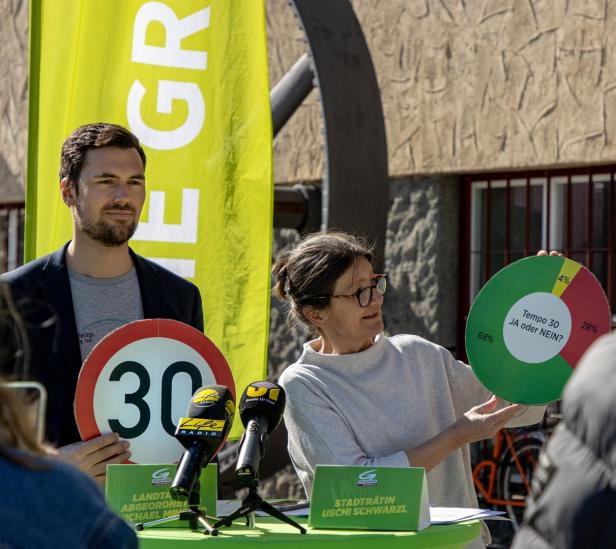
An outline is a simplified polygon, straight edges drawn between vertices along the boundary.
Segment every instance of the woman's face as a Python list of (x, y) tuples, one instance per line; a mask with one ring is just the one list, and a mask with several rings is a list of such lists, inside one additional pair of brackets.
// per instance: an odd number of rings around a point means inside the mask
[[(384, 327), (381, 315), (381, 308), (383, 301), (383, 296), (374, 289), (372, 293), (372, 299), (367, 307), (360, 307), (356, 297), (332, 297), (329, 304), (326, 308), (319, 311), (321, 318), (315, 324), (319, 329), (325, 344), (331, 345), (331, 349), (324, 351), (339, 354), (358, 352), (372, 345), (375, 336), (382, 332)], [(375, 284), (372, 275), (374, 274), (372, 264), (364, 257), (359, 257), (339, 278), (336, 282), (332, 295), (345, 296), (355, 294), (358, 290)]]

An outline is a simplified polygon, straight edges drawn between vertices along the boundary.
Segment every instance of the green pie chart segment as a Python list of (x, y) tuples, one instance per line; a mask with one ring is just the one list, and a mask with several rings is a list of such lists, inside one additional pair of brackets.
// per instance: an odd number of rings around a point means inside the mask
[[(584, 349), (597, 337), (608, 330), (609, 309), (601, 287), (592, 274), (577, 263), (559, 256), (535, 256), (520, 260), (499, 271), (480, 291), (470, 311), (466, 328), (466, 348), (470, 364), (479, 380), (496, 395), (512, 402), (527, 404), (543, 404), (559, 399), (574, 366), (571, 349)], [(596, 333), (578, 329), (579, 319), (591, 317), (602, 321), (593, 321)], [(581, 295), (576, 301), (570, 297), (583, 287), (588, 296)], [(585, 284), (573, 284), (577, 275)], [(596, 316), (597, 302), (601, 312)]]

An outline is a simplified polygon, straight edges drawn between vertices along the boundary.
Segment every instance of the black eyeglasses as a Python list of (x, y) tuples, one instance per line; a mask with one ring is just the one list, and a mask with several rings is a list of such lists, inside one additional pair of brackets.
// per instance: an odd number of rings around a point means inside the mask
[(386, 274), (375, 274), (370, 277), (375, 282), (367, 287), (361, 288), (352, 294), (340, 294), (328, 296), (332, 298), (356, 298), (360, 307), (365, 308), (371, 303), (374, 289), (381, 295), (385, 293), (387, 285), (386, 280)]

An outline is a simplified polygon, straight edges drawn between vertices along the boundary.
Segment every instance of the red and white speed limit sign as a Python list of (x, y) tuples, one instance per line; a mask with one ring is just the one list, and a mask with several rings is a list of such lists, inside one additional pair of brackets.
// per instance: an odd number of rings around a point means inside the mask
[(235, 398), (235, 386), (230, 369), (222, 353), (203, 333), (185, 323), (164, 319), (150, 319), (132, 322), (108, 334), (93, 349), (83, 364), (78, 380), (74, 406), (77, 425), (82, 438), (86, 440), (104, 433), (115, 432), (131, 443), (131, 463), (172, 463), (178, 460), (183, 449), (174, 436), (177, 420), (185, 414), (192, 395), (202, 385), (218, 384), (227, 386)]

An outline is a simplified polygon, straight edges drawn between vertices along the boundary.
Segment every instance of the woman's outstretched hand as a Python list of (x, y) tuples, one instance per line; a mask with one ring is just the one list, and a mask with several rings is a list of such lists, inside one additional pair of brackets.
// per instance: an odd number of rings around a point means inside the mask
[(492, 437), (514, 417), (527, 407), (523, 405), (510, 405), (497, 410), (502, 401), (493, 395), (488, 401), (472, 408), (446, 429), (435, 436), (416, 446), (405, 451), (411, 466), (424, 467), (428, 471), (440, 464), (449, 454), (466, 444)]
[(523, 405), (514, 404), (506, 406), (497, 410), (498, 405), (503, 402), (493, 395), (488, 401), (472, 408), (459, 418), (454, 425), (455, 430), (462, 443), (470, 443), (485, 439), (491, 438), (513, 418), (525, 408)]

